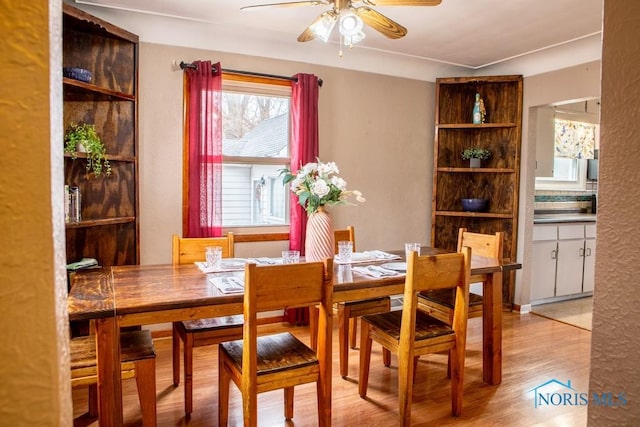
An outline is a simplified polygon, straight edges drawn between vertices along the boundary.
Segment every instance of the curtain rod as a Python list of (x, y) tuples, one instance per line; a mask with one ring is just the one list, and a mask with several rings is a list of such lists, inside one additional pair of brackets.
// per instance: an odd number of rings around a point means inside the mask
[[(278, 75), (269, 74), (247, 71), (235, 70), (222, 68), (222, 72), (251, 76), (259, 77), (272, 78), (292, 81), (297, 82), (298, 79), (295, 77), (282, 76)], [(195, 69), (197, 68), (195, 64), (183, 62), (182, 60), (180, 63), (180, 67), (183, 71), (186, 68), (190, 68)], [(323, 83), (322, 79), (318, 79), (318, 86), (322, 87)], [(215, 66), (212, 65), (212, 72), (215, 72)]]

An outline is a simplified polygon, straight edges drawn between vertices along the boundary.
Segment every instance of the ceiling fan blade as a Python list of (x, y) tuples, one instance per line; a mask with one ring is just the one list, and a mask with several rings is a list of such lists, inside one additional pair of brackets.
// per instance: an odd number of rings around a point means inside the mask
[(403, 37), (407, 34), (407, 29), (401, 25), (378, 12), (366, 6), (363, 6), (353, 9), (354, 13), (362, 19), (362, 21), (372, 28), (389, 38), (396, 39)]
[(313, 22), (298, 36), (297, 41), (300, 42), (305, 42), (310, 41), (316, 38), (317, 36), (316, 32), (313, 29), (314, 25), (315, 25), (323, 19), (327, 13), (327, 12), (322, 13), (322, 14), (315, 18)]
[(333, 10), (323, 12), (297, 37), (298, 42), (306, 42), (315, 39), (316, 37), (325, 42), (326, 43), (337, 20), (338, 14)]
[(316, 38), (316, 33), (309, 27), (308, 27), (298, 36), (297, 41), (300, 42), (305, 42), (310, 41)]
[(441, 4), (442, 0), (363, 0), (363, 3), (373, 6), (436, 6)]
[(305, 1), (299, 1), (285, 2), (265, 4), (253, 5), (241, 7), (240, 10), (248, 10), (265, 7), (286, 7), (309, 6), (328, 5), (332, 2), (325, 0), (309, 0)]

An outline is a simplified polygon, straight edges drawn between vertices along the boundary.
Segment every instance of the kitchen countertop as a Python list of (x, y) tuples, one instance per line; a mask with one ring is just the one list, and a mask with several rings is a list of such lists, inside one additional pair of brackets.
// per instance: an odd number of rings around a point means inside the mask
[(543, 214), (534, 214), (534, 224), (558, 223), (579, 222), (596, 222), (596, 214), (586, 213), (545, 213)]

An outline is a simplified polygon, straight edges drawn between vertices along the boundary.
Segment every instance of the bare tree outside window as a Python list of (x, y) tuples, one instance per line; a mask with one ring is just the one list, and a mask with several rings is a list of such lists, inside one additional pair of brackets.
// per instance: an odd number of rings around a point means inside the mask
[(263, 121), (278, 116), (289, 113), (289, 99), (266, 96), (259, 96), (251, 94), (224, 92), (222, 99), (223, 127), (223, 138), (234, 139), (242, 138), (248, 132), (252, 130)]

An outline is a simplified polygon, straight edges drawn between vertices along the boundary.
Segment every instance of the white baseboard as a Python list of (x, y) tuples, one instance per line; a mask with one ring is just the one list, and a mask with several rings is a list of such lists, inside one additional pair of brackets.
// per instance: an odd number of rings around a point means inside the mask
[(515, 311), (517, 311), (521, 314), (525, 314), (530, 312), (532, 307), (531, 304), (523, 304), (525, 305), (520, 305), (518, 310)]
[(594, 296), (592, 290), (587, 292), (553, 297), (544, 298), (531, 301), (531, 305), (533, 306), (552, 303), (565, 301), (575, 299)]

